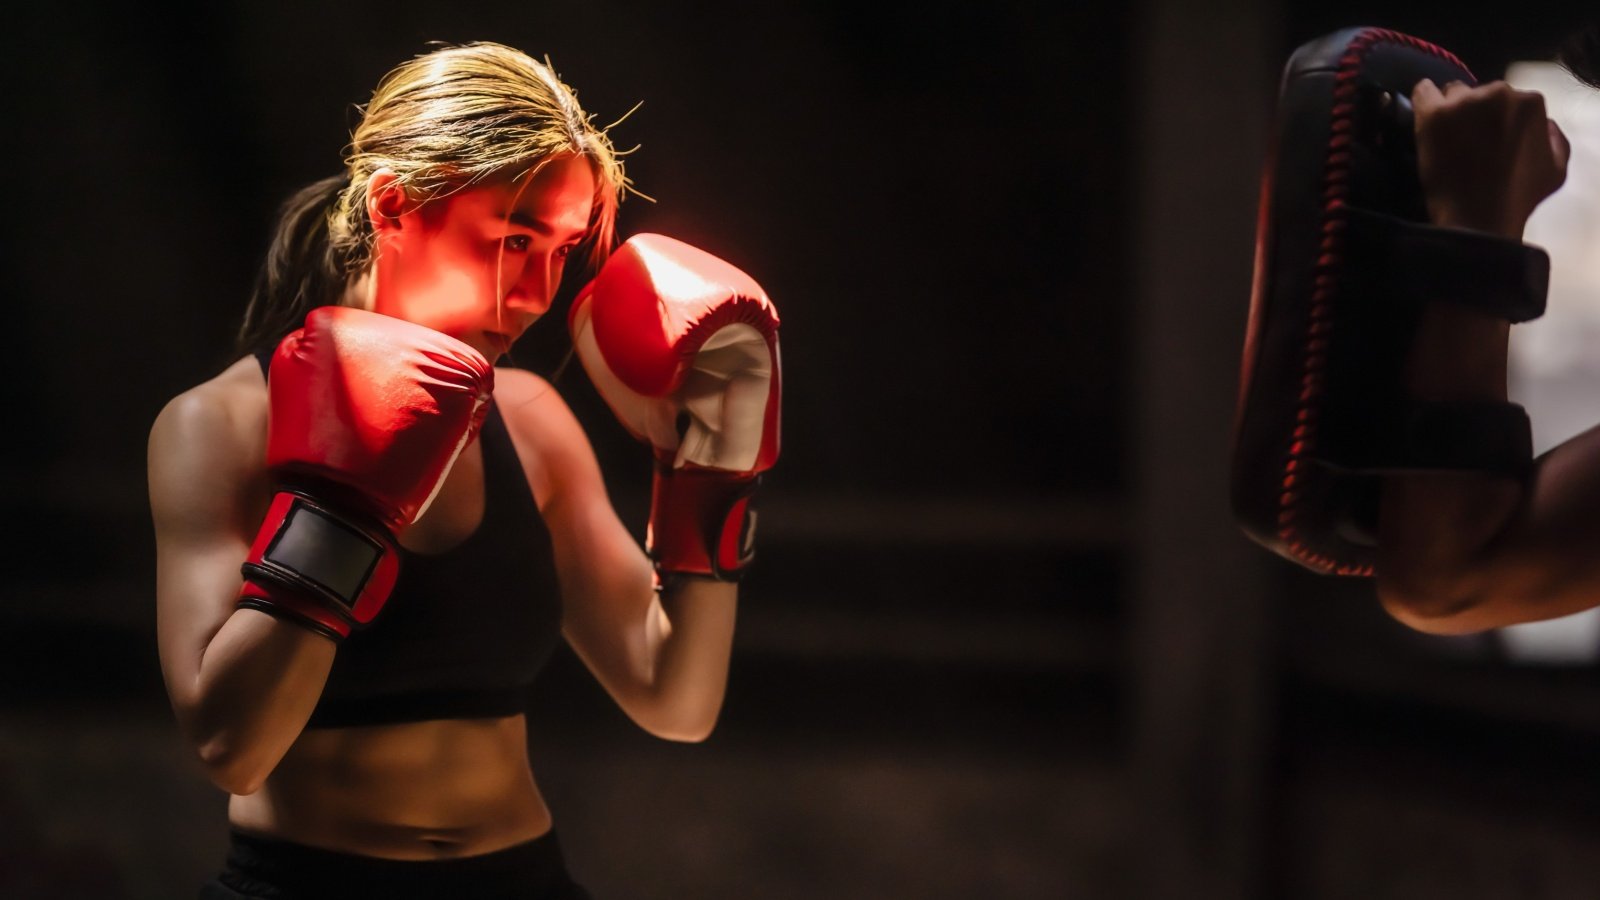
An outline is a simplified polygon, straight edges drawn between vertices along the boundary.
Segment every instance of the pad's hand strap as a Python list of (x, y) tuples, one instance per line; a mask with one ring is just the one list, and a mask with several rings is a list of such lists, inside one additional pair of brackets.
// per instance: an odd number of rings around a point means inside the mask
[(1369, 393), (1345, 393), (1322, 412), (1329, 420), (1315, 458), (1340, 471), (1375, 474), (1433, 470), (1473, 470), (1512, 475), (1524, 473), (1532, 455), (1531, 429), (1525, 409), (1516, 404), (1489, 402), (1441, 402), (1406, 399), (1383, 380), (1364, 382), (1347, 366), (1386, 366), (1387, 378), (1402, 378), (1402, 364), (1424, 305), (1436, 301), (1516, 323), (1536, 318), (1544, 312), (1550, 263), (1544, 250), (1497, 236), (1467, 230), (1442, 228), (1351, 206), (1340, 209), (1333, 221), (1343, 222), (1344, 295), (1353, 315), (1358, 307), (1365, 310), (1342, 327), (1361, 328), (1369, 341), (1362, 352), (1346, 351), (1339, 375), (1348, 389), (1363, 384)]
[(1486, 233), (1421, 224), (1355, 207), (1344, 209), (1348, 224), (1345, 238), (1348, 257), (1371, 267), (1367, 278), (1387, 284), (1391, 291), (1417, 302), (1437, 301), (1474, 309), (1516, 324), (1538, 318), (1545, 310), (1549, 273), (1549, 257), (1543, 249)]
[(1361, 474), (1397, 474), (1401, 472), (1468, 471), (1520, 476), (1533, 458), (1533, 427), (1528, 421), (1528, 412), (1516, 404), (1430, 400), (1412, 400), (1394, 411), (1394, 428), (1387, 438), (1365, 444), (1366, 454), (1354, 447), (1333, 467)]

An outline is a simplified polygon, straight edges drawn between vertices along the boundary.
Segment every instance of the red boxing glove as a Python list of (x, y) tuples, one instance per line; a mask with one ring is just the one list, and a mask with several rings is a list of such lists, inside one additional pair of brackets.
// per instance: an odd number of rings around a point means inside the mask
[(237, 605), (288, 618), (337, 640), (373, 620), (387, 598), (398, 574), (397, 535), (425, 512), (455, 460), (480, 427), (492, 390), (493, 368), (477, 351), (456, 339), (400, 319), (352, 308), (324, 307), (311, 311), (303, 328), (289, 335), (278, 347), (270, 368), (267, 467), (278, 489), (242, 570), (245, 580)]
[(778, 459), (781, 391), (777, 311), (760, 286), (741, 270), (690, 245), (659, 235), (640, 234), (623, 243), (575, 300), (568, 318), (576, 350), (596, 387), (630, 433), (654, 447), (657, 461), (647, 547), (662, 574), (695, 574), (735, 580), (752, 557), (754, 514), (749, 502), (761, 475)]

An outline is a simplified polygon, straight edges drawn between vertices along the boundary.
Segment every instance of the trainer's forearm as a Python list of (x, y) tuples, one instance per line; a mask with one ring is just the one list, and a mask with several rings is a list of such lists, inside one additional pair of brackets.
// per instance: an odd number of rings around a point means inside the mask
[(302, 731), (320, 697), (335, 656), (335, 643), (299, 626), (254, 610), (240, 609), (227, 620), (205, 649), (194, 689), (195, 702), (185, 728), (215, 783), (232, 793), (243, 794), (256, 790)]
[[(1593, 550), (1600, 537), (1600, 431), (1591, 431), (1561, 445), (1535, 461), (1526, 478), (1446, 472), (1389, 477), (1385, 482), (1380, 521), (1378, 583), (1386, 608), (1406, 624), (1428, 631), (1461, 633), (1565, 615), (1593, 606), (1600, 597), (1600, 562)], [(1421, 400), (1506, 400), (1505, 353), (1508, 331), (1505, 324), (1469, 311), (1439, 307), (1425, 311), (1408, 374), (1411, 392)]]
[[(1515, 479), (1480, 473), (1428, 472), (1387, 477), (1382, 495), (1379, 532), (1378, 587), (1387, 608), (1405, 623), (1424, 628), (1457, 617), (1482, 604), (1493, 587), (1487, 565), (1490, 551), (1507, 526), (1522, 497), (1521, 484)], [(1423, 309), (1407, 370), (1408, 391), (1419, 401), (1506, 401), (1506, 352), (1509, 328), (1504, 320), (1435, 302)]]

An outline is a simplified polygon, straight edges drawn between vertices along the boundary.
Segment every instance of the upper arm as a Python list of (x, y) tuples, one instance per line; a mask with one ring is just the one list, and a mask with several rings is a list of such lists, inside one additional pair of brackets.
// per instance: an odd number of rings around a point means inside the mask
[(241, 569), (260, 517), (259, 500), (264, 491), (264, 449), (261, 440), (263, 425), (239, 407), (238, 397), (210, 383), (176, 397), (159, 414), (151, 430), (148, 451), (148, 480), (157, 551), (157, 630), (162, 669), (175, 710), (183, 721), (198, 701), (197, 678), (206, 647), (235, 609), (233, 603), (242, 582)]

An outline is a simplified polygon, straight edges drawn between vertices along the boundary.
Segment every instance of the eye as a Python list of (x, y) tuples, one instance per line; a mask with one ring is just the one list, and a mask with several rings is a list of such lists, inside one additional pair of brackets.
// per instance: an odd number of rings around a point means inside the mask
[(503, 241), (503, 246), (505, 250), (518, 253), (525, 252), (528, 250), (531, 244), (531, 237), (523, 234), (514, 234), (506, 237)]
[(558, 258), (565, 259), (569, 257), (572, 252), (576, 249), (577, 245), (575, 244), (570, 244), (562, 246), (558, 249), (557, 254)]

